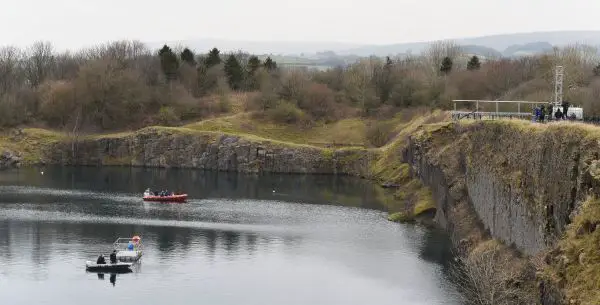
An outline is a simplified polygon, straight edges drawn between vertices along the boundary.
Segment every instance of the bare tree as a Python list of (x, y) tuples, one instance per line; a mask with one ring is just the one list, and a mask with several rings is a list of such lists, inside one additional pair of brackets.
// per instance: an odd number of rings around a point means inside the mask
[[(242, 50), (238, 50), (236, 51), (231, 53), (229, 53), (234, 55), (242, 67), (242, 68), (246, 70), (247, 68), (249, 57), (252, 55)], [(225, 55), (222, 57), (226, 59), (229, 54)]]
[(476, 249), (466, 256), (461, 259), (451, 267), (451, 274), (465, 302), (470, 305), (506, 305), (533, 304), (531, 296), (527, 294), (520, 281), (521, 275), (521, 270), (519, 265), (515, 265), (515, 261), (511, 254), (499, 244), (491, 240), (492, 245), (488, 245), (482, 250)]
[(55, 56), (55, 65), (53, 78), (57, 80), (70, 80), (76, 78), (79, 71), (80, 66), (85, 63), (85, 59), (79, 54), (74, 54), (68, 51), (60, 53)]
[(458, 58), (464, 53), (463, 49), (460, 45), (453, 41), (449, 40), (445, 40), (443, 41), (436, 41), (431, 44), (428, 49), (423, 52), (423, 62), (430, 72), (432, 77), (434, 77), (437, 75), (443, 60), (445, 57), (449, 57), (453, 63), (456, 63)]
[(41, 83), (52, 75), (55, 63), (55, 57), (53, 53), (53, 46), (48, 42), (36, 42), (27, 50), (27, 58), (25, 61), (25, 70), (28, 81), (33, 88), (37, 88)]
[(198, 69), (186, 63), (184, 63), (179, 66), (178, 70), (179, 80), (182, 84), (188, 91), (191, 94), (197, 96), (198, 91)]
[(281, 97), (288, 100), (297, 102), (305, 97), (302, 96), (305, 91), (305, 88), (309, 85), (310, 81), (309, 76), (305, 71), (299, 70), (288, 70), (284, 72), (281, 82), (282, 85), (280, 93)]
[(584, 88), (580, 88), (573, 90), (568, 90), (565, 95), (566, 100), (575, 101), (579, 104), (584, 108), (587, 115), (594, 117), (600, 117), (600, 103), (597, 101), (600, 101), (600, 79), (596, 79), (591, 81), (590, 85)]
[(17, 87), (23, 82), (24, 78), (23, 72), (20, 64), (22, 60), (23, 56), (22, 52), (18, 48), (14, 47), (4, 47), (0, 49), (0, 96), (1, 96), (10, 92)]
[(139, 121), (148, 108), (152, 108), (149, 103), (153, 101), (149, 96), (151, 92), (143, 81), (143, 77), (138, 71), (131, 69), (122, 69), (115, 60), (104, 59), (89, 62), (81, 68), (78, 78), (75, 80), (76, 100), (85, 111), (85, 117), (86, 121), (104, 129), (119, 127), (126, 127), (133, 122)]
[(299, 103), (299, 107), (312, 115), (316, 119), (329, 119), (340, 114), (335, 112), (336, 109), (334, 92), (325, 85), (317, 84), (311, 82), (305, 89), (304, 98)]
[(179, 56), (186, 47), (186, 46), (182, 45), (184, 44), (179, 43), (174, 44), (176, 45), (171, 45), (169, 46), (173, 52)]
[(364, 110), (366, 106), (370, 104), (376, 97), (374, 88), (371, 86), (375, 71), (375, 67), (380, 64), (380, 60), (373, 58), (363, 59), (352, 65), (348, 68), (344, 76), (344, 89), (351, 100), (359, 105)]

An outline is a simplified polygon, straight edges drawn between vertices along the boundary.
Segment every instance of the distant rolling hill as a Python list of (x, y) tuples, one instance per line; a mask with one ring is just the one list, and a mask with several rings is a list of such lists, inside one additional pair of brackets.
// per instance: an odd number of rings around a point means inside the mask
[(500, 57), (503, 55), (502, 52), (492, 48), (476, 45), (462, 45), (463, 49), (465, 53), (469, 54), (473, 54), (480, 55), (486, 57)]
[[(570, 44), (581, 43), (596, 46), (600, 45), (600, 31), (556, 31), (552, 32), (538, 32), (494, 35), (478, 37), (450, 39), (462, 45), (466, 46), (467, 51), (473, 51), (473, 53), (483, 55), (490, 52), (496, 55), (513, 56), (542, 52), (556, 46), (564, 46)], [(414, 54), (419, 53), (426, 49), (432, 42), (423, 42), (405, 43), (386, 45), (371, 45), (352, 48), (336, 52), (339, 54), (352, 54), (360, 56), (370, 56), (368, 55), (383, 56), (401, 54), (410, 52)]]
[(304, 42), (268, 41), (241, 41), (218, 39), (189, 39), (191, 40), (175, 41), (153, 42), (145, 43), (150, 47), (157, 50), (165, 44), (172, 46), (178, 45), (188, 47), (198, 52), (207, 52), (215, 46), (221, 51), (228, 52), (241, 50), (249, 53), (258, 54), (294, 54), (298, 55), (304, 53), (308, 53), (313, 54), (322, 51), (334, 51), (334, 52), (361, 47), (364, 45), (351, 43), (335, 42), (312, 42), (308, 41)]
[(508, 46), (503, 52), (503, 56), (518, 56), (534, 54), (544, 52), (551, 51), (554, 46), (547, 42), (534, 42), (530, 43)]
[[(213, 47), (217, 47), (223, 52), (228, 52), (240, 50), (264, 56), (270, 55), (279, 63), (286, 66), (303, 67), (331, 67), (354, 62), (358, 57), (375, 56), (391, 56), (404, 55), (409, 53), (418, 54), (427, 48), (433, 42), (417, 42), (382, 45), (364, 45), (348, 43), (330, 42), (295, 42), (273, 41), (239, 41), (216, 39), (194, 39), (182, 41), (150, 42), (148, 46), (154, 49), (159, 49), (165, 43), (173, 47), (180, 46), (187, 46), (197, 52), (206, 52)], [(551, 50), (555, 46), (563, 46), (578, 43), (596, 46), (600, 46), (600, 31), (555, 31), (553, 32), (541, 32), (506, 34), (477, 37), (450, 39), (462, 45), (467, 55), (477, 55), (484, 59), (492, 57), (511, 57), (537, 54)]]

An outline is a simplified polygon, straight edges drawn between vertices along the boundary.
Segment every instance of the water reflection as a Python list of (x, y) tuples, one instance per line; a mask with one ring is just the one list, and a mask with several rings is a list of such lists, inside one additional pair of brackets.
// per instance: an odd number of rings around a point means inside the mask
[(224, 231), (222, 232), (224, 244), (224, 248), (226, 255), (230, 258), (235, 258), (235, 255), (238, 251), (240, 247), (239, 242), (240, 244), (240, 234), (235, 232), (228, 231)]
[(352, 177), (319, 175), (276, 175), (272, 174), (250, 175), (235, 173), (176, 169), (107, 167), (46, 167), (42, 176), (39, 169), (28, 168), (4, 172), (0, 184), (24, 185), (58, 189), (75, 189), (105, 192), (122, 192), (138, 196), (148, 187), (187, 192), (194, 199), (212, 198), (280, 200), (319, 204), (323, 202), (369, 208), (384, 208), (375, 198), (375, 186), (368, 181)]
[[(116, 285), (117, 273), (110, 273), (109, 280), (110, 284), (114, 287)], [(98, 273), (97, 276), (98, 280), (104, 281), (105, 279), (105, 273)]]
[(446, 233), (435, 229), (429, 229), (427, 230), (423, 230), (423, 245), (420, 249), (419, 253), (419, 257), (427, 261), (435, 263), (442, 263), (446, 268), (446, 264), (453, 260), (452, 245), (451, 241), (447, 237)]
[[(367, 182), (357, 179), (321, 176), (246, 176), (195, 171), (160, 171), (136, 169), (47, 168), (44, 177), (32, 170), (10, 171), (0, 177), (0, 243), (1, 275), (12, 280), (0, 286), (0, 294), (12, 304), (40, 303), (45, 295), (49, 305), (75, 302), (61, 291), (71, 291), (90, 304), (131, 301), (130, 291), (136, 291), (137, 302), (189, 304), (200, 294), (207, 304), (395, 304), (459, 304), (451, 299), (453, 288), (443, 274), (444, 264), (449, 259), (445, 234), (413, 226), (404, 226), (388, 222), (380, 211), (325, 205), (329, 198), (343, 198), (339, 203), (362, 207), (377, 207), (379, 203), (371, 199)], [(86, 276), (92, 282), (81, 279), (85, 261), (112, 251), (112, 244), (118, 237), (142, 236), (144, 255), (131, 274), (101, 273)], [(153, 183), (173, 186), (180, 183), (194, 198), (209, 198), (182, 204), (142, 203), (136, 193)], [(98, 279), (103, 281), (115, 288), (117, 283), (127, 289), (112, 289), (105, 299), (88, 299), (89, 295), (98, 291)], [(42, 281), (40, 299), (18, 292)]]
[(132, 233), (141, 235), (144, 243), (144, 253), (152, 253), (161, 261), (182, 260), (191, 255), (209, 264), (213, 264), (217, 256), (221, 259), (234, 260), (240, 257), (250, 258), (256, 255), (258, 251), (269, 252), (272, 247), (282, 243), (290, 247), (299, 246), (302, 242), (302, 238), (283, 238), (251, 232), (229, 231), (172, 227), (114, 225), (102, 224), (54, 223), (11, 221), (0, 220), (0, 239), (3, 243), (0, 247), (0, 256), (5, 262), (20, 263), (23, 258), (30, 258), (31, 274), (37, 280), (47, 279), (47, 271), (43, 266), (52, 264), (52, 258), (69, 257), (73, 256), (81, 260), (93, 260), (100, 254), (107, 256), (112, 249), (112, 243), (119, 237), (130, 237)]

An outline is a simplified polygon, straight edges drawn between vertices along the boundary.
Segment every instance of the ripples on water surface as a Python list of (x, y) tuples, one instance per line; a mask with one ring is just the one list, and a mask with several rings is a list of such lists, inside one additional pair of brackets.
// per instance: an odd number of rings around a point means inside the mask
[[(376, 199), (376, 191), (370, 183), (357, 179), (323, 176), (268, 175), (259, 177), (185, 170), (167, 170), (108, 168), (45, 168), (43, 176), (36, 168), (0, 172), (0, 297), (3, 304), (205, 304), (382, 304), (459, 304), (453, 300), (454, 291), (443, 271), (448, 257), (446, 236), (413, 226), (404, 226), (388, 222)], [(101, 276), (85, 272), (85, 260), (94, 260), (100, 252), (109, 253), (115, 238), (140, 234), (145, 248), (144, 257), (133, 273)], [(143, 203), (139, 196), (148, 186), (162, 186), (186, 191), (193, 199), (183, 204)]]

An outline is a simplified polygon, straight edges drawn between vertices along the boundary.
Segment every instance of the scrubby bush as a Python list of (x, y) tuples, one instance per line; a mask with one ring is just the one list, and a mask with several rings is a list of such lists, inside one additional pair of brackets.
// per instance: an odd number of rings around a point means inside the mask
[(175, 125), (179, 123), (179, 116), (178, 116), (173, 108), (168, 106), (163, 106), (165, 107), (161, 107), (156, 117), (156, 119), (157, 123), (166, 126), (171, 126)]
[(289, 124), (303, 123), (306, 118), (305, 113), (294, 104), (291, 102), (284, 100), (280, 100), (275, 107), (267, 111), (267, 117), (278, 123)]
[(383, 121), (375, 121), (377, 122), (372, 122), (367, 126), (366, 131), (365, 137), (370, 144), (375, 147), (380, 147), (384, 145), (392, 138), (393, 134), (392, 132), (395, 125), (389, 122)]
[(327, 121), (332, 121), (339, 117), (338, 113), (336, 113), (336, 110), (335, 93), (325, 85), (321, 84), (312, 83), (305, 88), (305, 91), (302, 95), (302, 99), (299, 100), (299, 107), (305, 111), (317, 120), (323, 119)]

